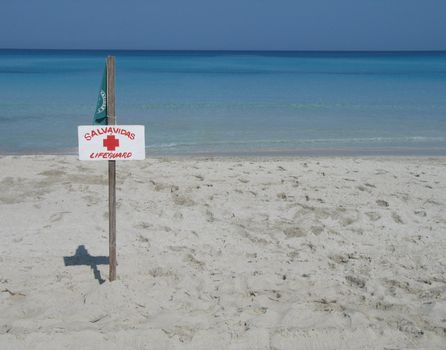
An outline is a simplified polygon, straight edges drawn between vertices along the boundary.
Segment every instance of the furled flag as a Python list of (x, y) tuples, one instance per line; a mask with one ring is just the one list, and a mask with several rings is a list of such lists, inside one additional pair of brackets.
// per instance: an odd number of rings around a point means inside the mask
[(107, 71), (105, 67), (98, 97), (96, 109), (94, 114), (93, 123), (95, 125), (106, 125), (108, 124), (107, 113)]

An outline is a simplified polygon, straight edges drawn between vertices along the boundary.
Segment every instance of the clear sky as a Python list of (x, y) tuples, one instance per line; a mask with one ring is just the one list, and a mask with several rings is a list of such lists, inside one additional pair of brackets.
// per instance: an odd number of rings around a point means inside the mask
[(446, 0), (0, 0), (0, 48), (107, 49), (136, 49), (263, 50), (446, 50)]

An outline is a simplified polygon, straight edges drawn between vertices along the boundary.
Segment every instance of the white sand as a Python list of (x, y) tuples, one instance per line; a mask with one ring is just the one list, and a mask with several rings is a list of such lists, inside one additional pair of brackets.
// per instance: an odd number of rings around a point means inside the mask
[[(72, 256), (81, 244), (94, 256), (108, 256), (107, 191), (106, 162), (81, 162), (72, 157), (52, 156), (8, 157), (0, 157), (0, 349), (344, 349), (446, 349), (446, 158), (322, 159), (242, 160), (232, 159), (208, 160), (150, 160), (118, 164), (118, 281), (99, 283), (89, 265), (65, 266), (63, 257)], [(108, 265), (98, 265), (101, 278), (108, 279)]]

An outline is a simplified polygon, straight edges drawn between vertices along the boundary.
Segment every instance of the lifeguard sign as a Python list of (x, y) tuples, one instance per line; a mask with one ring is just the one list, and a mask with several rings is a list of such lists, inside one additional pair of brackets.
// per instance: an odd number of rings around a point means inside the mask
[(116, 252), (116, 160), (141, 160), (145, 159), (145, 139), (144, 126), (140, 125), (116, 125), (115, 108), (115, 58), (111, 56), (107, 57), (105, 74), (102, 81), (98, 102), (94, 117), (94, 125), (84, 125), (78, 127), (79, 159), (90, 161), (104, 160), (108, 161), (109, 215), (109, 280), (113, 282), (116, 278), (117, 255)]
[(143, 125), (106, 125), (102, 126), (98, 125), (78, 126), (79, 159), (92, 161), (103, 160), (141, 160), (145, 159), (145, 134)]

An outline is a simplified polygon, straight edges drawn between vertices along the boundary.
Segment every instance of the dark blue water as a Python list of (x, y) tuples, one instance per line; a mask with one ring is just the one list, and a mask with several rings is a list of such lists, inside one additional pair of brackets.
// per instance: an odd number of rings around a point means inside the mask
[(238, 52), (44, 51), (0, 50), (0, 153), (77, 153), (76, 125), (91, 124), (106, 54), (116, 54), (117, 68), (116, 105), (119, 124), (142, 124), (146, 125), (149, 154), (308, 154), (446, 154), (446, 53), (400, 53)]

